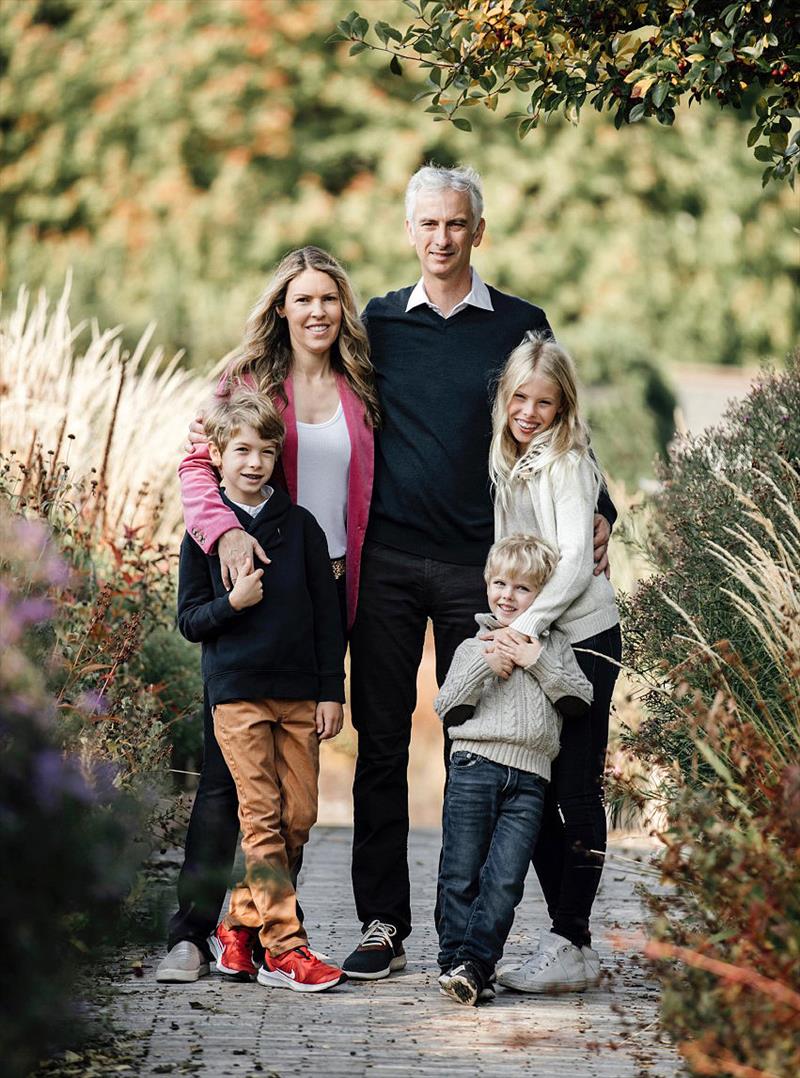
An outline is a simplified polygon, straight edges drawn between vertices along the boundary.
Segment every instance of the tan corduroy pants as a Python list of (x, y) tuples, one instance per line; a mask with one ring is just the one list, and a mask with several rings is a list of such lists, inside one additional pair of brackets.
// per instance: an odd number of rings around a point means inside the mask
[(246, 879), (233, 889), (225, 927), (240, 925), (259, 929), (260, 942), (271, 957), (307, 943), (307, 936), (297, 917), (295, 893), (290, 874), (316, 820), (319, 759), (319, 746), (315, 723), (315, 702), (273, 699), (226, 702), (214, 708), (214, 732), (237, 788), (243, 849), (246, 865)]

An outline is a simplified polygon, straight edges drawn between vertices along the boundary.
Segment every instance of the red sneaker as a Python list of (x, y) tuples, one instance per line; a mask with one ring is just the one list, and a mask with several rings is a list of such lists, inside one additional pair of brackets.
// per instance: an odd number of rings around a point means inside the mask
[(257, 974), (257, 982), (266, 986), (286, 988), (297, 992), (317, 992), (332, 988), (347, 978), (341, 969), (323, 962), (305, 946), (300, 946), (276, 957), (264, 956), (264, 964)]
[(257, 973), (257, 969), (253, 961), (253, 947), (257, 938), (257, 930), (242, 926), (224, 927), (221, 922), (207, 942), (216, 962), (216, 971), (240, 981), (253, 981)]

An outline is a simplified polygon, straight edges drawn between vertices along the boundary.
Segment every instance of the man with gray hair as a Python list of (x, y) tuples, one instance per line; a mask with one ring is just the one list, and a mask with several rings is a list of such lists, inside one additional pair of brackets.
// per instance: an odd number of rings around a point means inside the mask
[[(417, 284), (372, 300), (364, 311), (384, 418), (377, 436), (372, 507), (362, 555), (359, 604), (351, 642), (351, 711), (360, 738), (354, 785), (353, 887), (363, 938), (342, 966), (352, 979), (380, 979), (406, 966), (402, 940), (412, 931), (407, 850), (409, 824), (407, 768), (417, 677), (428, 619), (433, 625), (438, 683), (442, 685), (457, 645), (474, 634), (474, 613), (485, 602), (483, 568), (493, 537), (493, 515), (487, 464), (491, 434), (490, 389), (507, 357), (528, 332), (552, 333), (542, 309), (486, 285), (471, 265), (472, 250), (482, 242), (485, 226), (480, 176), (472, 168), (423, 167), (411, 178), (406, 195), (406, 231), (422, 267)], [(605, 569), (607, 541), (616, 512), (607, 497), (601, 501), (595, 534), (597, 573)]]

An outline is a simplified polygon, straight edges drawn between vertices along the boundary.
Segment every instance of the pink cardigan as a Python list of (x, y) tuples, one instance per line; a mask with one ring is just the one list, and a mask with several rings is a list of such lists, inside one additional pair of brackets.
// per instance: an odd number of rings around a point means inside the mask
[[(367, 423), (363, 405), (343, 376), (336, 374), (337, 386), (351, 443), (347, 519), (346, 577), (348, 628), (352, 627), (355, 615), (359, 585), (361, 553), (367, 525), (374, 471), (374, 446), (372, 429)], [(228, 530), (241, 527), (237, 517), (220, 499), (218, 476), (210, 461), (207, 445), (195, 445), (179, 466), (179, 472), (186, 529), (205, 553), (211, 553), (219, 537)], [(298, 441), (292, 382), (290, 377), (283, 383), (288, 402), (283, 412), (286, 429), (286, 440), (274, 479), (283, 486), (295, 503), (297, 498), (297, 471)], [(227, 395), (227, 377), (223, 376), (216, 391), (218, 396)]]

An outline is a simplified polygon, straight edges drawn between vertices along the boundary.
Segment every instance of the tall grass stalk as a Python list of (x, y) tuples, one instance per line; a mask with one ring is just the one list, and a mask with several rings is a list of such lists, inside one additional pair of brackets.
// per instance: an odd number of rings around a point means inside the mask
[[(123, 353), (120, 326), (102, 332), (96, 323), (72, 325), (69, 316), (70, 278), (54, 307), (41, 290), (34, 301), (25, 288), (20, 289), (13, 311), (0, 313), (0, 453), (15, 453), (22, 464), (29, 464), (36, 452), (52, 453), (53, 468), (58, 460), (77, 461), (80, 473), (94, 475), (96, 499), (94, 511), (100, 513), (103, 530), (154, 526), (153, 538), (169, 540), (181, 525), (177, 466), (188, 423), (204, 393), (206, 382), (179, 367), (180, 352), (166, 362), (163, 349), (149, 349), (155, 326), (149, 325), (131, 354)], [(160, 519), (153, 519), (160, 502)]]

